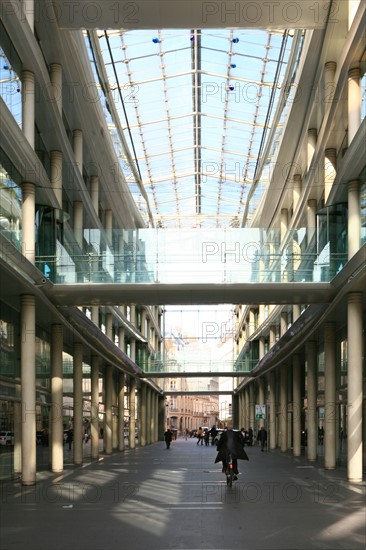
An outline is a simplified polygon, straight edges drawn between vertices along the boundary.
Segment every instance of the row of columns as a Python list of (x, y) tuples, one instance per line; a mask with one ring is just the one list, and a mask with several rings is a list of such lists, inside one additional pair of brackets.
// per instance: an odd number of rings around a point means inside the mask
[[(21, 299), (21, 324), (22, 328), (21, 349), (21, 385), (22, 389), (21, 402), (21, 445), (19, 449), (21, 456), (19, 463), (23, 485), (33, 485), (36, 481), (36, 397), (35, 384), (36, 380), (35, 369), (35, 298), (30, 295), (23, 295)], [(50, 433), (50, 462), (52, 471), (60, 473), (63, 469), (63, 365), (62, 361), (63, 343), (63, 326), (55, 324), (51, 330), (51, 404), (49, 421)], [(125, 375), (122, 371), (117, 373), (117, 392), (114, 368), (108, 364), (105, 368), (104, 387), (105, 400), (104, 441), (104, 450), (106, 454), (112, 453), (113, 449), (124, 450)], [(148, 384), (143, 383), (139, 395), (140, 421), (139, 430), (140, 446), (156, 442), (164, 427), (164, 401)], [(77, 341), (74, 345), (73, 382), (73, 459), (75, 464), (81, 464), (83, 460), (83, 345)], [(99, 455), (99, 369), (100, 361), (98, 356), (92, 356), (91, 371), (91, 457), (96, 460)], [(137, 383), (136, 378), (130, 376), (129, 401), (129, 448), (134, 450), (136, 443), (135, 435), (136, 421), (136, 397)]]
[[(317, 375), (317, 345), (315, 341), (307, 341), (305, 348), (305, 364), (302, 366), (300, 355), (294, 354), (291, 364), (282, 364), (279, 369), (270, 371), (264, 378), (249, 381), (238, 395), (238, 424), (246, 428), (255, 426), (255, 404), (267, 404), (268, 408), (267, 425), (269, 433), (269, 449), (273, 450), (278, 447), (283, 452), (287, 452), (292, 444), (292, 452), (294, 456), (301, 456), (301, 412), (305, 408), (306, 416), (307, 442), (306, 455), (309, 461), (317, 460), (318, 438), (318, 426), (317, 403), (318, 392)], [(366, 413), (363, 401), (362, 367), (363, 347), (363, 293), (353, 292), (348, 295), (348, 338), (347, 409), (347, 423), (346, 427), (348, 451), (347, 458), (347, 475), (350, 482), (358, 482), (362, 480), (363, 464), (363, 430), (363, 417)], [(325, 365), (324, 376), (325, 383), (324, 392), (324, 469), (336, 469), (339, 422), (337, 409), (338, 405), (337, 382), (338, 377), (337, 366), (339, 362), (335, 326), (335, 322), (327, 322), (324, 328), (324, 361)], [(302, 402), (302, 368), (306, 376), (306, 404)], [(267, 395), (263, 394), (266, 383)], [(260, 420), (258, 428), (265, 422)]]

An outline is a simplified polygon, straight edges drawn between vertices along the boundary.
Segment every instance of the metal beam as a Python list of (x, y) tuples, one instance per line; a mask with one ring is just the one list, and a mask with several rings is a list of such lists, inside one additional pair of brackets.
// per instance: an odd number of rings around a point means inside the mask
[[(329, 10), (329, 0), (301, 0), (301, 2), (290, 2), (286, 0), (276, 0), (276, 2), (263, 2), (263, 0), (240, 0), (233, 2), (210, 2), (202, 0), (127, 0), (74, 0), (54, 0), (54, 16), (47, 3), (39, 2), (39, 9), (44, 11), (49, 18), (54, 17), (62, 29), (93, 29), (97, 28), (110, 29), (148, 29), (181, 28), (185, 29), (198, 28), (248, 28), (267, 29), (302, 28), (306, 29), (324, 28)], [(21, 5), (13, 0), (14, 9), (21, 11)], [(332, 12), (333, 20), (337, 18), (337, 3)], [(9, 11), (8, 2), (4, 3), (5, 16)]]

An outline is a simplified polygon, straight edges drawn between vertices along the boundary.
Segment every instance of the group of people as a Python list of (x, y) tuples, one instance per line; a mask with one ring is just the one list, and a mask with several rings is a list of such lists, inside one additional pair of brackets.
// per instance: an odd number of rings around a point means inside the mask
[(202, 427), (199, 427), (196, 434), (197, 440), (197, 445), (202, 444), (200, 445), (206, 444), (204, 445), (209, 446), (210, 442), (210, 436), (211, 438), (211, 444), (214, 445), (215, 443), (215, 438), (217, 434), (217, 430), (215, 425), (210, 430), (207, 428), (203, 429)]
[[(217, 455), (214, 463), (222, 462), (222, 472), (226, 474), (230, 458), (231, 458), (233, 467), (234, 479), (237, 479), (238, 472), (238, 460), (250, 460), (244, 448), (245, 444), (248, 443), (247, 436), (248, 432), (243, 429), (239, 431), (233, 430), (233, 427), (230, 423), (222, 434), (217, 444)], [(197, 431), (197, 445), (205, 443), (207, 445), (209, 445), (210, 434), (212, 439), (212, 444), (214, 444), (217, 433), (217, 429), (214, 425), (210, 430), (203, 430), (201, 426)], [(257, 440), (261, 446), (262, 453), (267, 445), (267, 431), (263, 425), (257, 435)], [(164, 434), (164, 438), (166, 445), (169, 450), (172, 439), (172, 433), (168, 428)], [(251, 436), (249, 445), (252, 445), (253, 435)]]

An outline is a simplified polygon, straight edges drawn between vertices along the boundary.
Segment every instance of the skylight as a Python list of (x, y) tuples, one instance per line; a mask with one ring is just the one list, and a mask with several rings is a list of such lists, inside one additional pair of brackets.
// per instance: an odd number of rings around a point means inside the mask
[[(270, 135), (273, 142), (278, 142), (284, 118), (276, 117), (276, 109), (291, 76), (287, 71), (290, 54), (293, 58), (294, 33), (246, 29), (240, 30), (214, 30), (114, 31), (95, 31), (88, 33), (87, 43), (103, 89), (105, 85), (100, 77), (103, 70), (108, 80), (109, 96), (105, 105), (111, 134), (126, 177), (136, 201), (143, 203), (142, 190), (150, 206), (154, 225), (158, 227), (198, 227), (202, 228), (237, 227), (241, 225), (245, 212), (247, 225), (259, 202), (266, 184), (267, 171), (263, 170), (261, 180), (254, 185), (258, 167)], [(111, 101), (113, 101), (118, 124), (112, 114)]]

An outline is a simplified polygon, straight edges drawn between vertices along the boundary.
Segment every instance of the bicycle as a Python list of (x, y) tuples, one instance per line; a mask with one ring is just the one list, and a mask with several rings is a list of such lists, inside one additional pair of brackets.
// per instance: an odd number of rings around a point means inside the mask
[(235, 473), (234, 472), (234, 468), (232, 456), (233, 455), (229, 454), (228, 455), (226, 463), (226, 472), (225, 470), (227, 484), (231, 489), (233, 481), (237, 479), (237, 477)]

